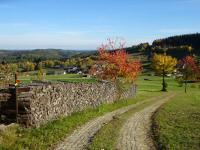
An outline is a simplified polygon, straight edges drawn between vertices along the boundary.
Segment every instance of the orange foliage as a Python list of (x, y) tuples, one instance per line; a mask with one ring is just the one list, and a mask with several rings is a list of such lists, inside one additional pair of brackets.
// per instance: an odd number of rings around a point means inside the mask
[[(120, 48), (116, 50), (117, 49), (113, 49), (112, 42), (108, 42), (110, 43), (107, 45), (102, 45), (101, 49), (100, 47), (99, 50), (99, 60), (96, 65), (93, 66), (91, 70), (92, 74), (96, 75), (102, 79), (111, 80), (115, 81), (118, 77), (122, 77), (127, 79), (130, 81), (134, 81), (139, 73), (140, 73), (142, 66), (141, 68), (141, 63), (132, 59), (129, 54), (127, 54), (123, 47), (123, 44), (120, 44)], [(112, 50), (113, 51), (108, 51), (108, 50), (111, 46)]]
[(190, 76), (198, 76), (196, 77), (200, 76), (200, 66), (199, 68), (198, 64), (193, 57), (189, 56), (186, 56), (186, 57), (179, 61), (178, 66), (179, 71), (184, 75), (189, 77)]

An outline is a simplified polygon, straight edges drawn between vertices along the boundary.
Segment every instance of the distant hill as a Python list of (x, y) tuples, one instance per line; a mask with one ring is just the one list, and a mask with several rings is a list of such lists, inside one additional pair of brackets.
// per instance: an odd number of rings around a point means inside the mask
[(165, 47), (169, 49), (169, 54), (170, 54), (179, 58), (180, 58), (188, 54), (187, 50), (183, 47), (186, 46), (191, 46), (193, 48), (192, 53), (198, 56), (200, 56), (200, 34), (198, 33), (194, 34), (188, 34), (176, 36), (174, 36), (162, 39), (155, 40), (152, 44), (152, 47)]
[(0, 50), (0, 62), (6, 61), (4, 62), (11, 62), (28, 61), (26, 60), (37, 62), (44, 60), (59, 60), (69, 58), (73, 56), (79, 55), (82, 56), (89, 55), (94, 53), (94, 51), (84, 51), (78, 50), (80, 51), (70, 50), (52, 49), (38, 49), (34, 50)]
[(169, 47), (178, 47), (184, 45), (192, 46), (195, 49), (200, 49), (200, 33), (195, 33), (197, 34), (189, 34), (174, 36), (162, 39), (155, 40), (152, 45), (153, 46), (160, 46), (164, 47), (162, 46)]
[[(133, 55), (134, 57), (145, 58), (145, 63), (148, 62), (155, 52), (158, 53), (163, 53), (163, 49), (164, 47), (168, 49), (166, 53), (178, 59), (180, 59), (190, 54), (189, 53), (187, 49), (187, 46), (191, 46), (194, 48), (193, 49), (192, 53), (199, 57), (200, 57), (200, 33), (195, 33), (197, 34), (189, 34), (174, 36), (153, 41), (152, 46), (148, 43), (142, 43), (138, 45), (134, 45), (130, 47), (125, 48), (127, 52)], [(73, 50), (51, 49), (38, 49), (34, 50), (0, 50), (0, 62), (12, 62), (27, 61), (27, 60), (35, 62), (39, 62), (43, 60), (60, 60), (73, 57), (83, 57), (93, 55), (97, 55), (97, 51), (80, 51), (82, 50), (77, 51)]]
[(177, 58), (178, 59), (180, 59), (190, 54), (190, 53), (187, 48), (189, 46), (191, 46), (193, 48), (192, 53), (193, 54), (200, 57), (200, 34), (198, 33), (194, 34), (188, 34), (176, 36), (172, 36), (167, 38), (160, 39), (153, 41), (152, 45), (151, 45), (148, 43), (142, 43), (138, 45), (134, 45), (131, 47), (126, 48), (126, 51), (131, 54), (139, 53), (145, 55), (146, 55), (149, 57), (151, 57), (153, 53), (163, 53), (164, 48), (168, 49), (167, 50), (167, 54)]
[[(138, 45), (134, 45), (131, 47), (126, 48), (126, 51), (130, 54), (135, 58), (140, 60), (142, 62), (144, 71), (145, 70), (151, 70), (151, 59), (154, 53), (163, 53), (163, 49), (167, 49), (167, 54), (172, 56), (178, 59), (182, 59), (184, 57), (188, 55), (193, 54), (199, 59), (199, 63), (200, 61), (200, 34), (198, 33), (194, 34), (188, 34), (176, 36), (160, 39), (153, 41), (152, 45), (151, 45), (148, 43), (142, 43)], [(188, 46), (191, 46), (193, 49), (191, 53), (188, 50)]]

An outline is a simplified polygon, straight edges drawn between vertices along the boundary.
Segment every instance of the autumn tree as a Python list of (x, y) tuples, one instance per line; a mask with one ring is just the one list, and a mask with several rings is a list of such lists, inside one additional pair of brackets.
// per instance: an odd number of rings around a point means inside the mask
[(18, 68), (17, 64), (0, 64), (0, 88), (2, 84), (3, 86), (14, 82), (14, 74), (17, 72)]
[(155, 71), (157, 73), (161, 75), (162, 75), (163, 78), (162, 83), (162, 91), (167, 91), (167, 84), (165, 80), (166, 73), (167, 74), (168, 74), (172, 73), (175, 69), (176, 63), (177, 65), (177, 60), (174, 58), (165, 54), (154, 54), (152, 62), (153, 66), (153, 68)]
[(109, 80), (115, 82), (117, 86), (122, 84), (126, 82), (133, 83), (140, 72), (141, 70), (141, 63), (138, 61), (132, 59), (130, 55), (127, 54), (123, 47), (123, 45), (122, 43), (118, 44), (120, 45), (119, 48), (115, 48), (115, 43), (111, 41), (108, 41), (110, 42), (106, 45), (102, 45), (99, 49), (99, 59), (91, 69), (92, 70), (90, 70), (93, 75), (95, 75), (101, 79), (105, 80)]
[(55, 65), (53, 60), (47, 60), (43, 62), (46, 69), (47, 68), (51, 68), (55, 66), (53, 65)]
[(35, 64), (32, 62), (27, 61), (27, 62), (22, 63), (22, 67), (24, 71), (34, 71), (35, 69)]
[(200, 74), (200, 68), (195, 60), (192, 56), (188, 56), (179, 61), (178, 65), (177, 69), (178, 67), (178, 72), (182, 74), (182, 80), (184, 81), (185, 85), (185, 94), (187, 91), (187, 84), (188, 80), (196, 80)]

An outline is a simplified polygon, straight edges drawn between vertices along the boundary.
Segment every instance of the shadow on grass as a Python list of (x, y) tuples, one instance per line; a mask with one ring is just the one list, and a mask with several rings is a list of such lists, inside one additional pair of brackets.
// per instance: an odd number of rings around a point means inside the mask
[(139, 90), (137, 91), (149, 92), (161, 92), (161, 90)]

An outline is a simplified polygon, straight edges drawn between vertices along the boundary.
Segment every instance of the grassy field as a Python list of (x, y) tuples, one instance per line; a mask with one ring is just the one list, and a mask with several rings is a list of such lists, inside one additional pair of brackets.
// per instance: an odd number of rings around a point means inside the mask
[(155, 138), (157, 142), (158, 148), (162, 149), (175, 150), (199, 150), (200, 148), (200, 98), (199, 100), (200, 94), (200, 89), (191, 88), (189, 93), (188, 94), (182, 93), (178, 96), (177, 96), (173, 99), (155, 114), (154, 123), (155, 127), (154, 128)]
[[(92, 143), (89, 147), (90, 150), (94, 150), (103, 149), (110, 150), (115, 149), (116, 143), (119, 136), (119, 132), (124, 123), (131, 115), (139, 110), (140, 110), (147, 106), (152, 104), (155, 101), (151, 101), (141, 105), (136, 108), (129, 111), (128, 112), (116, 117), (116, 118), (109, 123), (104, 126), (95, 136), (93, 139)], [(148, 94), (157, 95), (169, 94), (167, 93), (160, 92), (161, 88), (161, 77), (155, 76), (140, 76), (137, 81), (138, 87), (138, 92), (142, 95)], [(175, 88), (177, 90), (175, 91), (179, 91), (183, 88), (178, 87), (178, 84), (171, 78), (167, 78), (166, 80), (168, 84), (168, 91), (174, 91)]]
[[(198, 85), (189, 85), (192, 86), (188, 88), (189, 92), (188, 94), (184, 94), (183, 87), (179, 87), (177, 83), (171, 78), (167, 78), (168, 87), (168, 91), (178, 93), (178, 95), (172, 100), (162, 109), (159, 110), (155, 116), (154, 124), (156, 125), (154, 129), (155, 137), (159, 149), (167, 149), (171, 150), (175, 149), (179, 150), (186, 149), (200, 149), (200, 100), (196, 99), (200, 96), (199, 88), (198, 90)], [(118, 116), (109, 123), (99, 130), (97, 134), (93, 137), (92, 143), (89, 147), (90, 150), (103, 149), (111, 150), (115, 148), (117, 140), (119, 136), (119, 132), (124, 123), (132, 114), (150, 104), (152, 103), (150, 102), (139, 106), (135, 109), (129, 111), (119, 116)], [(138, 80), (139, 91), (144, 93), (149, 92), (154, 93), (158, 92), (161, 88), (161, 83), (160, 85), (161, 80), (159, 77), (145, 76), (141, 76)]]
[[(160, 91), (162, 88), (162, 77), (156, 76), (150, 76), (144, 75), (146, 76), (139, 76), (136, 82), (138, 86), (138, 89), (139, 91), (150, 92)], [(168, 91), (183, 91), (183, 87), (179, 87), (179, 84), (171, 77), (166, 77), (166, 80), (168, 87), (167, 86)]]
[[(0, 145), (6, 149), (21, 149), (36, 150), (41, 149), (39, 150), (44, 150), (50, 147), (51, 147), (61, 140), (69, 133), (76, 129), (78, 127), (84, 124), (88, 121), (98, 116), (100, 116), (108, 112), (136, 103), (155, 96), (163, 94), (160, 92), (151, 92), (139, 90), (137, 95), (136, 97), (120, 101), (115, 102), (117, 103), (109, 104), (105, 104), (95, 109), (88, 109), (85, 111), (77, 113), (72, 114), (70, 117), (61, 118), (55, 121), (49, 123), (37, 129), (26, 129), (18, 127), (16, 127), (12, 128), (9, 132), (0, 132)], [(140, 79), (141, 81), (144, 79)], [(159, 89), (154, 89), (157, 90)]]
[[(137, 81), (138, 87), (138, 92), (136, 97), (128, 99), (129, 100), (119, 101), (113, 104), (105, 104), (95, 109), (89, 108), (85, 111), (72, 114), (70, 117), (65, 117), (49, 123), (37, 129), (26, 129), (19, 127), (12, 127), (9, 131), (5, 132), (0, 132), (0, 149), (11, 149), (44, 150), (48, 148), (53, 146), (78, 127), (84, 124), (95, 117), (100, 116), (106, 113), (144, 100), (153, 97), (164, 94), (160, 92), (161, 86), (161, 78), (156, 76), (140, 76)], [(177, 83), (171, 78), (167, 78), (168, 87), (168, 91), (179, 92), (182, 97), (177, 97), (172, 101), (163, 109), (156, 116), (156, 122), (159, 127), (156, 131), (157, 135), (158, 143), (160, 146), (165, 147), (164, 146), (176, 149), (178, 147), (175, 147), (178, 143), (180, 147), (184, 149), (185, 143), (192, 144), (198, 146), (199, 135), (195, 133), (199, 132), (200, 127), (199, 123), (200, 101), (197, 99), (200, 95), (198, 94), (199, 88), (189, 88), (189, 94), (184, 94), (183, 91), (184, 91), (183, 87), (179, 87)], [(127, 117), (126, 115), (117, 119), (113, 120), (118, 122), (116, 127), (116, 123), (106, 126), (105, 127), (102, 133), (96, 134), (101, 138), (94, 139), (98, 142), (95, 143), (103, 143), (105, 142), (109, 143), (107, 139), (111, 139), (114, 137), (116, 138), (120, 127), (123, 125), (124, 120), (123, 119)], [(66, 75), (62, 75), (59, 77), (75, 79), (79, 76), (78, 75), (74, 76)], [(52, 76), (48, 76), (49, 79), (59, 79), (58, 77)], [(146, 104), (136, 109), (140, 109), (149, 104)], [(175, 138), (179, 138), (178, 142)], [(103, 136), (110, 135), (104, 138)], [(28, 80), (27, 78), (23, 77)], [(92, 147), (89, 148), (93, 149)]]
[[(46, 75), (45, 78), (46, 81), (54, 81), (69, 82), (75, 82), (92, 83), (96, 82), (98, 81), (94, 78), (83, 77), (82, 75), (78, 74), (62, 74), (58, 75)], [(21, 76), (23, 75), (19, 76), (19, 80), (23, 81), (22, 82), (22, 83), (27, 84), (31, 83), (32, 80), (37, 80), (37, 76), (36, 75), (26, 76)]]

